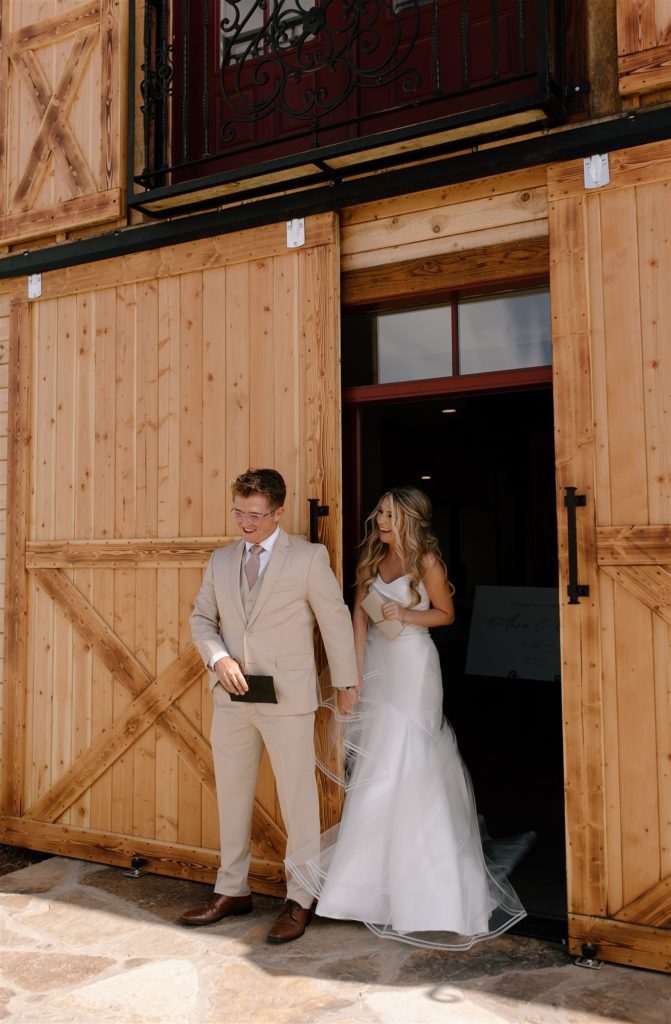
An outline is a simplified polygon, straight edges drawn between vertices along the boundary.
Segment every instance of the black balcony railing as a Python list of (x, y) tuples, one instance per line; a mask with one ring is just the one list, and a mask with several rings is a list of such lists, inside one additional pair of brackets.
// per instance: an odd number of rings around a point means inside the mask
[(488, 133), (512, 131), (525, 121), (519, 113), (534, 110), (536, 121), (561, 112), (561, 0), (144, 0), (144, 32), (134, 66), (140, 67), (140, 83), (132, 83), (131, 96), (139, 92), (142, 130), (135, 133), (134, 169), (138, 195), (198, 180), (254, 177), (293, 168), (308, 176), (351, 173), (363, 153), (371, 166), (400, 159), (420, 137), (435, 148), (449, 146), (456, 127), (468, 125), (470, 137), (476, 137), (478, 124)]

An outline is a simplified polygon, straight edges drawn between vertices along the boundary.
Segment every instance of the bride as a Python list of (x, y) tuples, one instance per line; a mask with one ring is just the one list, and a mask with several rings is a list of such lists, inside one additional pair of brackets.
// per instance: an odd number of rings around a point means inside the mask
[[(470, 779), (461, 761), (453, 731), (442, 713), (442, 684), (438, 652), (427, 630), (454, 622), (453, 591), (431, 527), (431, 504), (425, 493), (409, 485), (387, 491), (368, 518), (358, 569), (353, 621), (359, 671), (363, 681), (356, 715), (345, 722), (346, 797), (341, 824), (323, 834), (320, 856), (294, 855), (286, 866), (318, 899), (316, 912), (319, 916), (362, 921), (376, 934), (417, 945), (451, 949), (467, 949), (477, 941), (500, 934), (526, 914), (504, 874), (484, 859)], [(343, 700), (340, 710), (347, 715), (349, 705)]]

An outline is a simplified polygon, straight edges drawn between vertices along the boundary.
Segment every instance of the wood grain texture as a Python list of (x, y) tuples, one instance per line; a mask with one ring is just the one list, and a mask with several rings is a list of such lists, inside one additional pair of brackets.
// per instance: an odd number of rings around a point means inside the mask
[[(153, 681), (152, 676), (67, 577), (58, 571), (43, 570), (35, 574), (41, 586), (55, 602), (99, 660), (127, 689), (132, 697), (139, 697)], [(177, 708), (168, 708), (158, 717), (158, 724), (164, 733), (174, 744), (179, 754), (189, 765), (193, 772), (212, 793), (215, 789), (211, 752), (200, 732), (194, 728)], [(175, 659), (174, 655), (160, 670), (166, 672)]]
[(342, 232), (346, 232), (350, 226), (371, 222), (385, 218), (447, 207), (477, 200), (494, 198), (502, 194), (546, 186), (546, 167), (540, 166), (509, 173), (504, 175), (496, 175), (419, 192), (410, 192), (405, 195), (358, 205), (343, 210), (341, 214)]
[(655, 927), (671, 927), (671, 877), (666, 877), (656, 885), (651, 888), (640, 897), (623, 908), (616, 916), (617, 920)]
[(11, 439), (7, 469), (7, 477), (12, 496), (12, 506), (7, 515), (8, 550), (5, 573), (5, 591), (2, 762), (2, 793), (1, 804), (4, 813), (20, 813), (23, 787), (25, 720), (24, 690), (26, 673), (28, 592), (25, 565), (25, 550), (28, 510), (30, 424), (29, 417), (29, 389), (31, 374), (30, 313), (25, 303), (12, 307), (10, 333), (10, 411), (9, 428)]
[(646, 465), (648, 485), (648, 521), (652, 524), (671, 524), (671, 356), (667, 339), (671, 336), (671, 297), (669, 293), (667, 268), (671, 267), (671, 235), (668, 230), (671, 217), (671, 177), (669, 181), (641, 185), (636, 190), (636, 204), (641, 346), (646, 442)]
[(641, 95), (666, 89), (671, 85), (671, 44), (667, 43), (647, 50), (621, 56), (618, 60), (619, 82), (619, 90), (622, 95)]
[[(553, 305), (553, 355), (558, 534), (560, 577), (560, 611), (564, 722), (566, 819), (568, 846), (569, 908), (574, 911), (606, 912), (605, 827), (601, 701), (600, 630), (595, 557), (595, 519), (593, 465), (594, 438), (588, 324), (588, 282), (585, 256), (586, 230), (584, 199), (550, 205), (550, 258)], [(582, 581), (590, 587), (590, 598), (569, 606), (566, 595), (568, 557), (564, 487), (574, 486), (587, 497), (587, 507), (578, 510), (578, 560)]]
[[(390, 213), (385, 217), (378, 217), (367, 223), (343, 225), (341, 241), (343, 258), (373, 250), (388, 250), (429, 239), (442, 238), (547, 218), (547, 190), (544, 185), (520, 191), (467, 201), (447, 207), (413, 212), (409, 214)], [(348, 268), (346, 258), (343, 267)]]
[(0, 235), (7, 240), (23, 240), (118, 218), (122, 212), (122, 195), (120, 186), (122, 89), (120, 75), (125, 59), (123, 22), (124, 14), (116, 0), (97, 0), (54, 12), (55, 5), (21, 5), (3, 0), (4, 21), (15, 29), (6, 33), (0, 58), (0, 80), (3, 86), (0, 174), (3, 184), (0, 200)]
[(36, 100), (42, 118), (39, 131), (12, 199), (11, 212), (22, 213), (34, 207), (53, 153), (58, 153), (60, 161), (64, 164), (73, 197), (96, 191), (96, 184), (84, 154), (68, 123), (68, 116), (82, 78), (87, 68), (97, 33), (92, 31), (84, 34), (74, 42), (53, 93), (39, 61), (31, 51), (26, 50), (16, 62), (29, 82), (29, 92)]
[(549, 251), (547, 235), (526, 240), (469, 249), (463, 251), (404, 261), (390, 265), (378, 266), (344, 273), (342, 279), (342, 300), (345, 307), (364, 306), (386, 301), (403, 299), (408, 300), (431, 297), (458, 288), (472, 288), (482, 284), (506, 283), (521, 277), (547, 275), (549, 271)]
[(663, 0), (617, 0), (617, 22), (618, 52), (622, 55), (634, 55), (657, 47), (671, 36), (671, 20), (667, 3)]
[[(140, 856), (145, 860), (144, 869), (173, 877), (183, 877), (212, 884), (215, 880), (218, 863), (218, 851), (148, 840), (135, 836), (127, 836), (96, 830), (79, 829), (73, 826), (27, 821), (21, 817), (3, 816), (0, 820), (0, 842), (81, 859), (129, 868), (132, 856)], [(249, 879), (254, 892), (276, 895), (283, 881), (277, 862), (252, 858)]]
[(22, 25), (9, 35), (9, 43), (12, 50), (19, 52), (25, 49), (31, 50), (52, 44), (58, 41), (80, 33), (84, 30), (95, 28), (99, 21), (101, 0), (90, 0), (90, 2), (35, 22)]
[[(253, 229), (171, 246), (118, 258), (98, 261), (93, 264), (69, 267), (42, 275), (42, 298), (138, 283), (153, 278), (163, 279), (213, 267), (244, 263), (286, 253), (286, 224), (282, 222)], [(332, 214), (321, 214), (306, 220), (306, 246), (333, 244), (332, 231)], [(12, 299), (27, 299), (27, 279), (17, 279), (12, 282)]]
[(190, 538), (177, 536), (173, 538), (156, 538), (118, 539), (106, 541), (29, 541), (26, 546), (26, 566), (31, 569), (72, 567), (111, 568), (133, 567), (139, 569), (205, 567), (214, 548), (228, 545), (238, 539), (234, 536)]
[(143, 734), (156, 720), (194, 681), (202, 673), (202, 662), (196, 649), (191, 647), (155, 680), (116, 718), (113, 726), (106, 736), (91, 746), (64, 775), (55, 782), (47, 793), (25, 812), (28, 818), (46, 821), (55, 821), (94, 780), (128, 751), (137, 738)]
[[(597, 190), (600, 196), (606, 193), (658, 181), (668, 181), (671, 176), (671, 141), (664, 140), (627, 149), (615, 150), (609, 153), (610, 182)], [(548, 202), (575, 196), (579, 197), (585, 194), (583, 160), (576, 160), (548, 166)]]
[(668, 930), (612, 920), (580, 915), (569, 915), (569, 952), (576, 956), (582, 955), (582, 943), (589, 942), (597, 944), (598, 958), (613, 962), (671, 973), (671, 946), (670, 935)]
[(600, 565), (637, 565), (656, 564), (671, 565), (671, 525), (667, 526), (633, 526), (597, 527), (597, 558)]
[[(118, 187), (88, 195), (66, 200), (57, 207), (48, 207), (0, 217), (0, 236), (6, 243), (43, 237), (61, 229), (64, 222), (82, 227), (93, 224), (115, 221), (120, 217), (122, 209), (121, 195)], [(25, 289), (18, 287), (25, 293)]]
[(666, 622), (671, 625), (671, 567), (640, 565), (619, 566), (605, 565), (602, 570), (639, 602)]

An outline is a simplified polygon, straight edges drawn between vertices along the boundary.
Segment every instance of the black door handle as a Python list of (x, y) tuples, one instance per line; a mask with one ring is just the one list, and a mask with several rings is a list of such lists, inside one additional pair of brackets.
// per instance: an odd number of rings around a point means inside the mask
[(309, 539), (311, 543), (319, 543), (318, 530), (318, 518), (329, 515), (329, 505), (319, 505), (319, 499), (315, 498), (307, 499), (310, 506), (309, 535)]
[(580, 603), (578, 598), (589, 596), (589, 586), (578, 582), (577, 528), (576, 523), (576, 508), (586, 506), (586, 496), (576, 494), (577, 487), (565, 487), (564, 504), (567, 510), (568, 556), (568, 579), (567, 591), (570, 605)]

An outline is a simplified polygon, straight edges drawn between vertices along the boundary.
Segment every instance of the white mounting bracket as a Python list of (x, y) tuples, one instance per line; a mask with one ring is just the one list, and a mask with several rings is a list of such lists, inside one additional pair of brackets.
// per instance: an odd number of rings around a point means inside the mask
[(28, 275), (28, 299), (36, 299), (42, 296), (42, 278), (41, 273)]
[(304, 218), (287, 220), (287, 248), (294, 248), (302, 247), (305, 243), (305, 235)]
[(610, 179), (609, 174), (609, 162), (607, 154), (596, 154), (584, 159), (584, 184), (586, 189), (598, 188), (608, 184)]
[(574, 961), (574, 966), (595, 970), (602, 968), (602, 961), (585, 957), (577, 957)]

